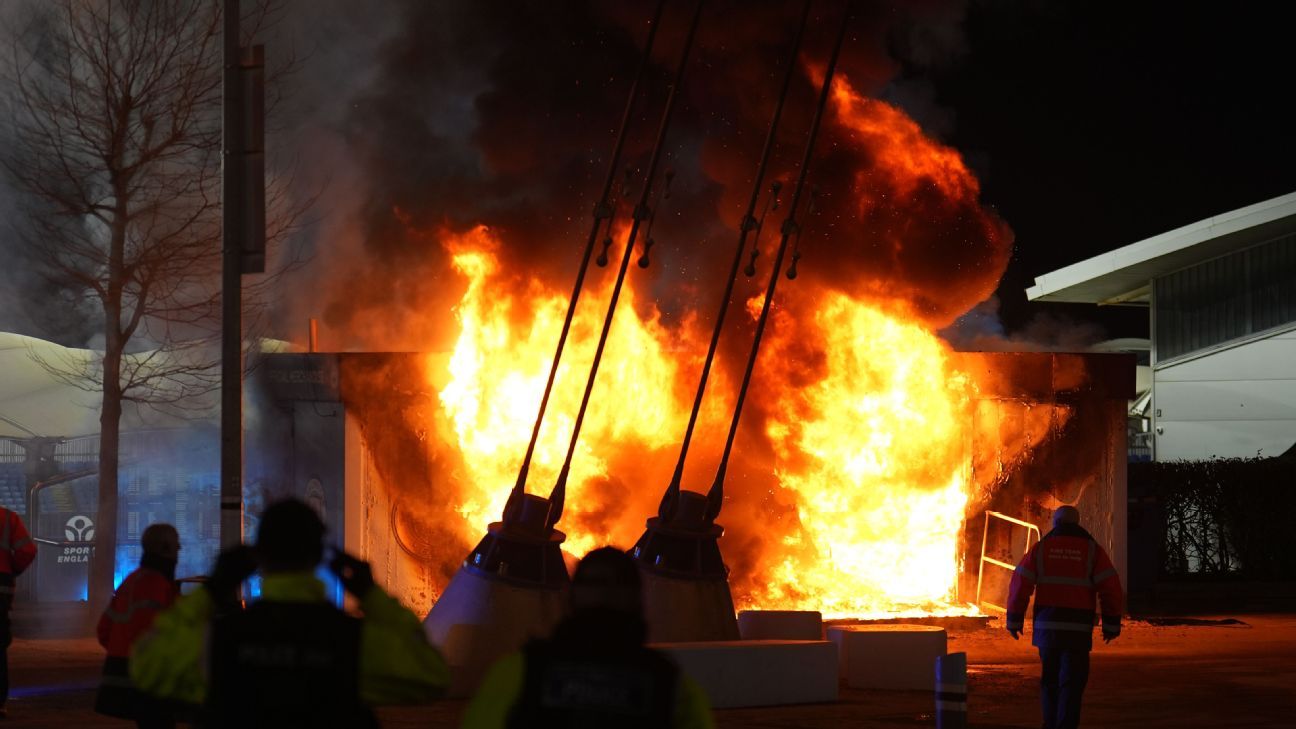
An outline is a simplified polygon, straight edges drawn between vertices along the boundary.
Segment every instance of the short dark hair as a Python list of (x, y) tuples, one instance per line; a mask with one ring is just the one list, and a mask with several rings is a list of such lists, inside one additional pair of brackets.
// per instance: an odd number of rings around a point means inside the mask
[(1054, 527), (1064, 524), (1075, 524), (1077, 525), (1081, 523), (1081, 516), (1079, 510), (1075, 507), (1071, 505), (1061, 505), (1055, 511), (1052, 517), (1052, 522)]
[(607, 546), (592, 550), (580, 561), (574, 572), (572, 580), (573, 585), (597, 587), (626, 587), (639, 589), (641, 581), (639, 571), (633, 559), (624, 552), (614, 547)]
[(639, 616), (643, 613), (641, 579), (637, 565), (624, 551), (611, 547), (603, 547), (591, 551), (580, 561), (573, 575), (571, 587), (571, 602), (573, 610), (598, 609), (611, 609)]
[(271, 571), (293, 571), (313, 569), (322, 560), (325, 526), (315, 510), (302, 501), (290, 498), (273, 503), (262, 513), (255, 546), (262, 566)]
[(164, 523), (155, 523), (148, 526), (141, 535), (141, 547), (145, 554), (173, 560), (177, 558), (179, 547), (179, 535), (174, 526)]

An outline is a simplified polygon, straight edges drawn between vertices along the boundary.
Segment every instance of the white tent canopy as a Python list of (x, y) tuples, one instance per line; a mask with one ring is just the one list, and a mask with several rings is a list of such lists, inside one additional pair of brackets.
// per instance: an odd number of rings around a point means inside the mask
[[(40, 339), (12, 333), (0, 332), (0, 438), (24, 439), (38, 437), (70, 438), (99, 432), (100, 393), (91, 379), (79, 378), (72, 373), (88, 371), (102, 354), (94, 350), (70, 348)], [(204, 403), (195, 403), (185, 409), (183, 416), (171, 415), (145, 407), (123, 407), (122, 430), (181, 426), (202, 419), (216, 417), (215, 397)], [(168, 366), (175, 354), (152, 351), (125, 355), (127, 359), (144, 368)], [(292, 347), (287, 342), (267, 339), (259, 341), (257, 348), (260, 352), (289, 351)]]
[(67, 381), (45, 366), (60, 367), (92, 364), (99, 354), (90, 350), (67, 348), (51, 342), (16, 334), (0, 332), (0, 437), (19, 438), (44, 437), (71, 437), (99, 432), (99, 394)]

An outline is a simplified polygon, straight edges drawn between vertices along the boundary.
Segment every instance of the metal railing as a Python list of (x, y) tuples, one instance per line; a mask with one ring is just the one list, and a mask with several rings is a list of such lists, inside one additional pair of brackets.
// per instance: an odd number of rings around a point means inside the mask
[(999, 519), (1026, 528), (1024, 554), (1029, 551), (1032, 544), (1031, 537), (1033, 533), (1036, 544), (1041, 540), (1040, 531), (1036, 525), (995, 511), (987, 510), (985, 516), (981, 553), (978, 569), (978, 578), (976, 598), (976, 604), (984, 608), (989, 608), (1001, 613), (1007, 613), (1007, 607), (988, 602), (982, 600), (982, 587), (984, 575), (984, 568), (987, 563), (994, 567), (1006, 569), (1010, 572), (1016, 570), (1016, 565), (1010, 564), (986, 555), (986, 549), (991, 518)]
[(1128, 460), (1131, 462), (1143, 462), (1152, 460), (1152, 433), (1148, 432), (1128, 433), (1128, 444), (1127, 448)]

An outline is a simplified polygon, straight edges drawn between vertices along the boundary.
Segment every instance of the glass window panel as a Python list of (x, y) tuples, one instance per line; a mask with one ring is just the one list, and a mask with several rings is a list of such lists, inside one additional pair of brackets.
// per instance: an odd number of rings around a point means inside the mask
[(1164, 360), (1209, 347), (1248, 334), (1248, 319), (1247, 262), (1242, 252), (1213, 260), (1170, 274), (1155, 281), (1156, 332), (1158, 360)]
[(1252, 331), (1261, 331), (1296, 321), (1296, 236), (1287, 236), (1249, 251), (1249, 265), (1251, 280)]

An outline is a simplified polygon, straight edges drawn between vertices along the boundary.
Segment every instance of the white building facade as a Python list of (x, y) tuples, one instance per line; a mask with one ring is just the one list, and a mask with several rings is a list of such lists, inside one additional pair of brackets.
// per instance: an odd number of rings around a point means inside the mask
[(1281, 455), (1296, 446), (1296, 197), (1293, 193), (1194, 223), (1037, 277), (1027, 293), (1029, 300), (1146, 307), (1150, 316), (1151, 388), (1147, 402), (1153, 459), (1160, 461)]

